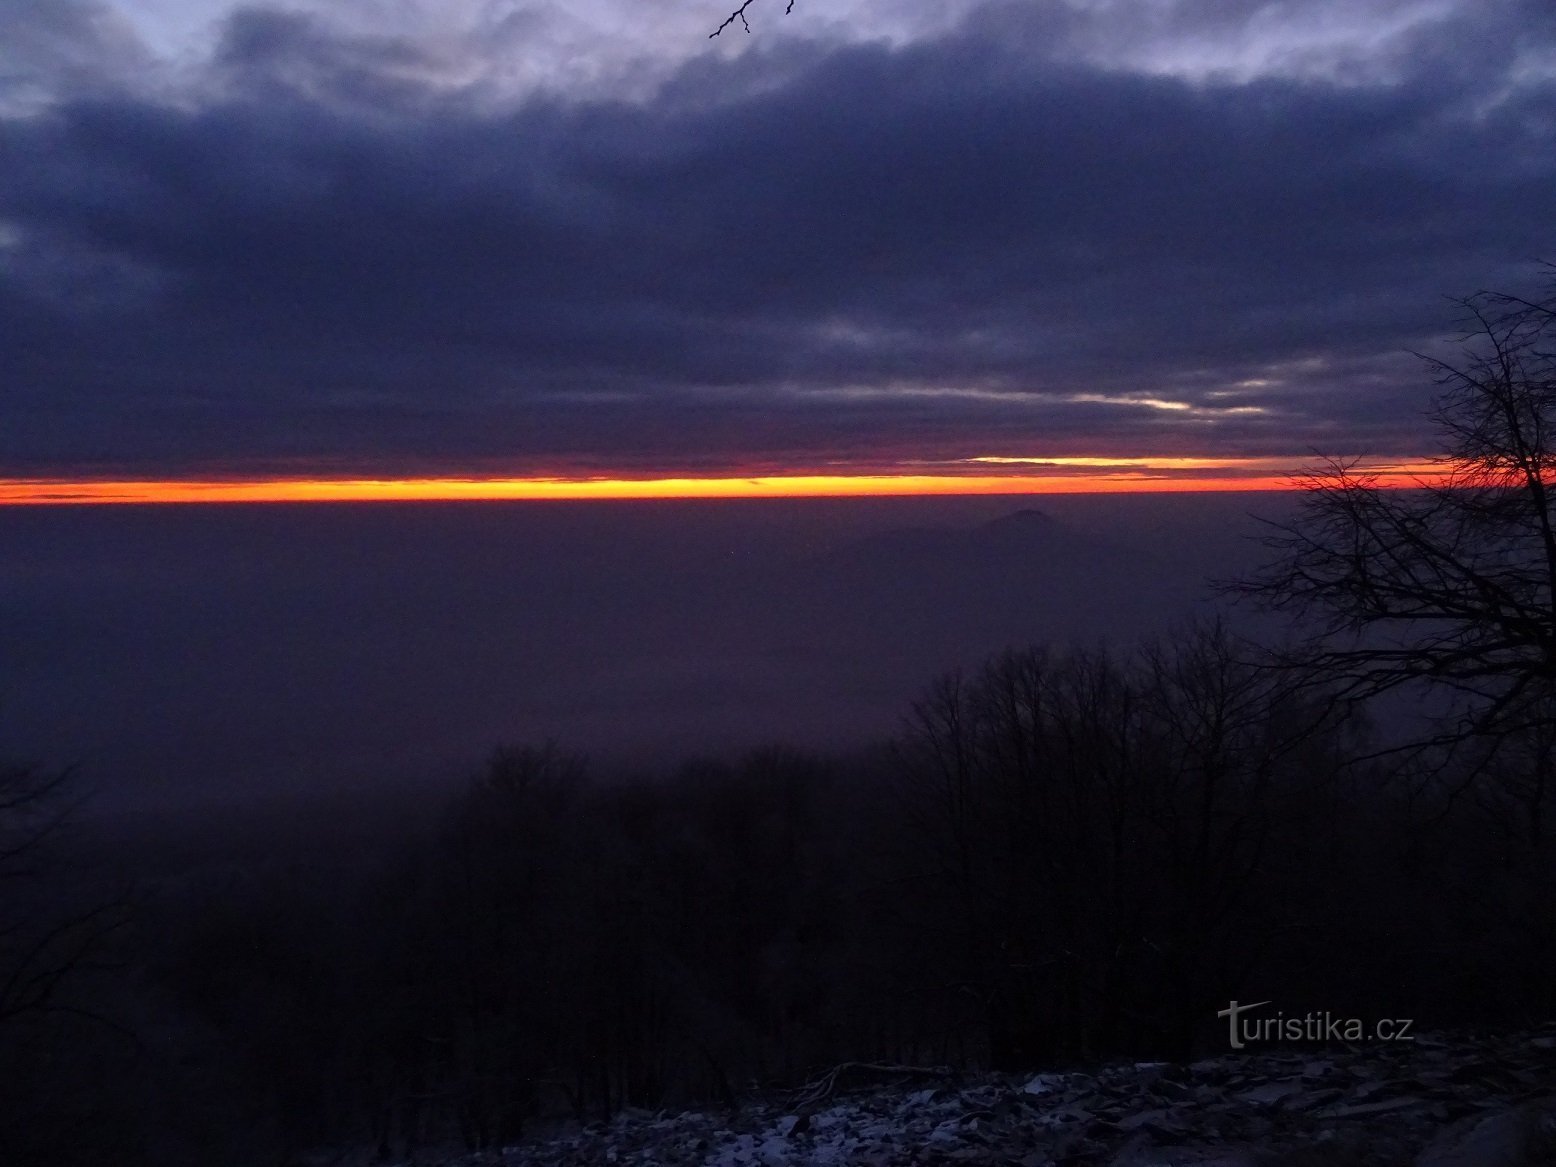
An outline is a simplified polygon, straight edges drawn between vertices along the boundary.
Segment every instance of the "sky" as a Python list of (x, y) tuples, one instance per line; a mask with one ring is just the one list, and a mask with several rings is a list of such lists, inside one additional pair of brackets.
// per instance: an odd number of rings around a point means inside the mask
[(1486, 287), (1533, 294), (1556, 248), (1556, 8), (1546, 0), (794, 0), (753, 0), (746, 31), (717, 0), (342, 0), (236, 5), (214, 0), (4, 0), (0, 24), (0, 500), (134, 497), (135, 483), (198, 483), (194, 493), (272, 485), (415, 494), (415, 483), (513, 481), (599, 491), (626, 480), (657, 480), (656, 490), (846, 492), (899, 484), (1260, 485), (1323, 453), (1408, 466), (1433, 450), (1425, 353), (1453, 354), (1457, 297)]

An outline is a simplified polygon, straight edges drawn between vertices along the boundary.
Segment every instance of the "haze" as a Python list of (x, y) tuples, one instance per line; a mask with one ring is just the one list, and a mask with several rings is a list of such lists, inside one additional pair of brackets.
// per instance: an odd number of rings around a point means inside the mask
[(556, 740), (607, 765), (659, 767), (693, 754), (728, 755), (773, 741), (814, 748), (860, 747), (896, 731), (911, 702), (940, 671), (977, 665), (999, 649), (1041, 641), (1122, 649), (1208, 608), (1207, 578), (1250, 561), (1251, 512), (1277, 516), (1291, 504), (1287, 495), (1081, 497), (63, 508), (0, 508), (0, 651), (6, 661), (0, 723), (14, 753), (51, 764), (77, 764), (102, 808), (251, 804), (268, 798), (462, 781), (495, 745)]

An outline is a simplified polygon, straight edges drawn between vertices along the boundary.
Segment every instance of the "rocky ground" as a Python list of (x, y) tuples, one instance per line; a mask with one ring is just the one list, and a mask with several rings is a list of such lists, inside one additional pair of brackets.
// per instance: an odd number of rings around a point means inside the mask
[(1238, 1052), (1190, 1064), (1139, 1063), (1110, 1066), (1091, 1073), (959, 1076), (950, 1072), (896, 1073), (893, 1068), (848, 1067), (794, 1095), (753, 1102), (735, 1112), (625, 1113), (614, 1120), (490, 1155), (462, 1158), (447, 1167), (690, 1167), (774, 1167), (800, 1165), (990, 1164), (1005, 1167), (1305, 1167), (1322, 1164), (1389, 1167), (1556, 1167), (1556, 1025), (1511, 1036), (1422, 1035), (1409, 1042)]

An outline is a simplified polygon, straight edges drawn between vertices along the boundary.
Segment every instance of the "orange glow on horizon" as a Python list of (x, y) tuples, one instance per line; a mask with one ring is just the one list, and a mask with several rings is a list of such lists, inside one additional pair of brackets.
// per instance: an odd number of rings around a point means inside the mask
[[(749, 477), (597, 478), (510, 478), (304, 479), (116, 481), (0, 480), (0, 505), (28, 505), (381, 501), (687, 499), (1244, 491), (1292, 489), (1303, 472), (1295, 465), (1276, 473), (1273, 459), (1189, 459), (1131, 460), (1096, 458), (1013, 459), (986, 458), (974, 462), (1084, 468), (1092, 472), (1061, 474), (939, 475), (929, 474), (785, 475)], [(1432, 462), (1370, 464), (1365, 471), (1404, 487), (1443, 477), (1443, 467)]]

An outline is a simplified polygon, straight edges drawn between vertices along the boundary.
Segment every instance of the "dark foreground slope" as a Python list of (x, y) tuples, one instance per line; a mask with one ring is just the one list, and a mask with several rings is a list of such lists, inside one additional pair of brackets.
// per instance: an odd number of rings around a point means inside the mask
[[(505, 1167), (579, 1167), (596, 1164), (714, 1167), (857, 1164), (1110, 1165), (1114, 1167), (1316, 1167), (1321, 1164), (1436, 1167), (1542, 1167), (1556, 1161), (1556, 1025), (1538, 1031), (1495, 1037), (1425, 1035), (1401, 1042), (1247, 1050), (1189, 1064), (1140, 1063), (1111, 1066), (1096, 1072), (962, 1076), (947, 1071), (854, 1067), (816, 1089), (783, 1098), (747, 1102), (734, 1112), (625, 1113), (615, 1120), (493, 1155), (452, 1161), (447, 1167), (502, 1163)], [(849, 1091), (850, 1079), (891, 1083)]]

